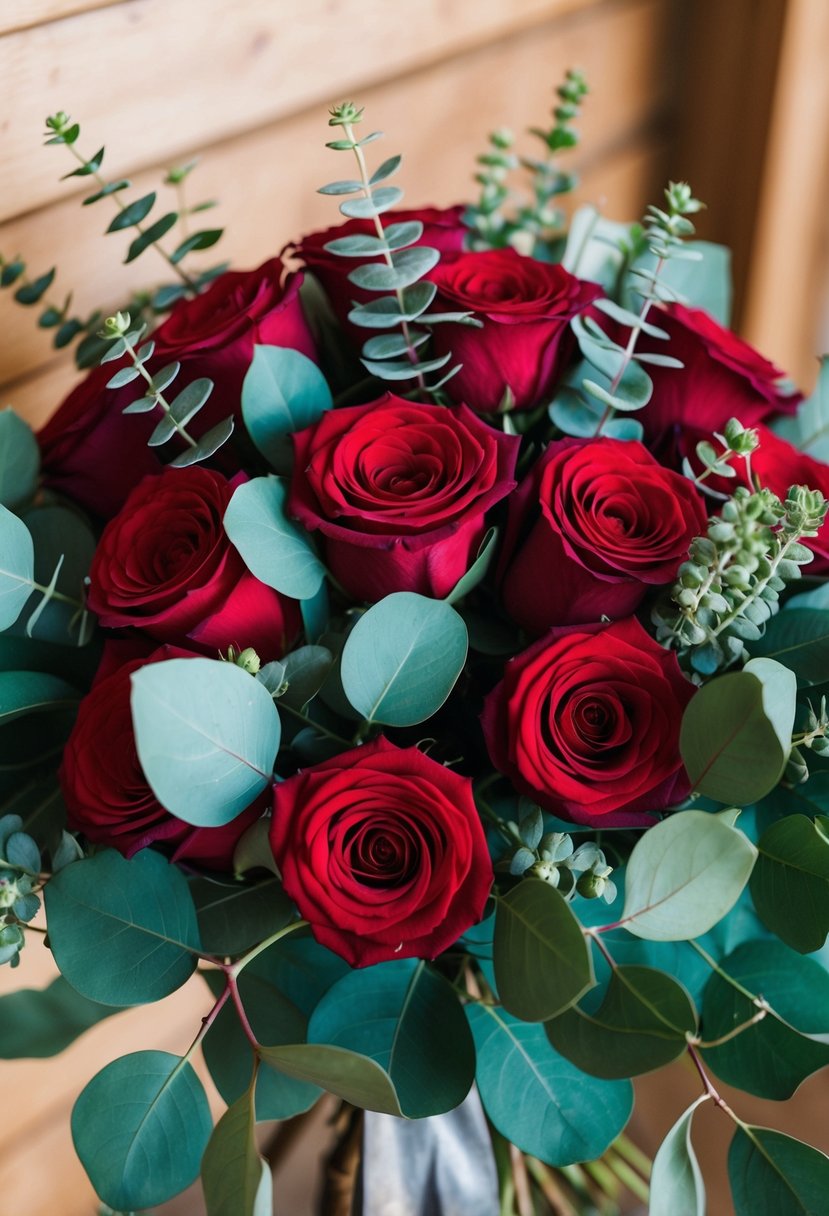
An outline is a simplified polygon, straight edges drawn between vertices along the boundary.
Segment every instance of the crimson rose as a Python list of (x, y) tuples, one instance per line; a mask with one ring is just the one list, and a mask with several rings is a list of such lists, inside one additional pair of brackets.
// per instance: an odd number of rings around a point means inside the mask
[(428, 277), (439, 286), (434, 311), (472, 311), (483, 323), (483, 329), (452, 322), (438, 325), (434, 331), (434, 354), (452, 353), (453, 361), (463, 366), (445, 387), (454, 400), (463, 401), (478, 412), (496, 412), (508, 388), (518, 410), (547, 403), (576, 343), (569, 325), (573, 317), (586, 309), (601, 292), (600, 286), (577, 279), (560, 265), (536, 261), (509, 249), (467, 253), (437, 266)]
[[(157, 346), (147, 368), (152, 373), (177, 360), (182, 368), (169, 392), (178, 393), (196, 378), (209, 377), (216, 385), (206, 404), (189, 426), (196, 438), (231, 414), (239, 414), (242, 382), (252, 359), (254, 343), (288, 346), (314, 358), (314, 344), (299, 298), (300, 275), (291, 275), (282, 283), (282, 263), (274, 258), (253, 272), (225, 272), (198, 298), (178, 302), (167, 319), (152, 336)], [(122, 409), (141, 394), (135, 383), (117, 390), (106, 389), (107, 382), (123, 362), (111, 362), (94, 370), (73, 390), (39, 434), (46, 483), (105, 519), (120, 509), (128, 493), (146, 474), (160, 471), (157, 449), (145, 446), (160, 417), (160, 410), (124, 417)], [(225, 449), (216, 454), (221, 464)]]
[(113, 847), (128, 857), (151, 844), (162, 844), (172, 850), (173, 860), (194, 862), (209, 868), (231, 871), (234, 849), (244, 831), (259, 817), (263, 809), (261, 798), (228, 825), (212, 828), (195, 827), (170, 815), (156, 798), (146, 780), (138, 760), (130, 710), (131, 673), (148, 663), (169, 659), (196, 657), (192, 653), (164, 645), (147, 656), (120, 662), (123, 652), (134, 653), (134, 649), (110, 640), (106, 646), (96, 679), (89, 694), (81, 701), (77, 718), (64, 750), (59, 776), (67, 811), (68, 826), (94, 843)]
[(197, 645), (212, 654), (229, 646), (253, 647), (264, 660), (279, 657), (300, 625), (297, 605), (257, 580), (248, 570), (223, 529), (223, 516), (235, 488), (221, 474), (198, 465), (182, 469), (169, 469), (143, 479), (132, 491), (120, 513), (105, 527), (92, 562), (88, 603), (104, 626), (114, 628), (133, 626), (163, 642)]
[[(378, 298), (376, 294), (357, 287), (348, 280), (348, 275), (357, 265), (370, 264), (375, 258), (350, 259), (328, 251), (325, 246), (333, 241), (355, 235), (376, 235), (372, 220), (353, 219), (339, 225), (306, 235), (297, 245), (287, 247), (310, 270), (321, 285), (340, 323), (358, 344), (362, 345), (368, 336), (367, 331), (348, 322), (348, 313), (355, 304)], [(467, 231), (462, 222), (463, 206), (456, 206), (445, 209), (430, 208), (386, 212), (383, 218), (385, 229), (393, 224), (419, 222), (423, 224), (423, 233), (415, 244), (437, 249), (442, 257), (457, 255), (462, 250)]]
[(696, 689), (682, 674), (675, 655), (656, 643), (634, 617), (611, 624), (555, 630), (506, 664), (503, 680), (488, 697), (481, 720), (491, 759), (518, 789), (552, 812), (573, 822), (591, 825), (645, 825), (651, 821), (645, 812), (658, 811), (688, 796), (689, 786), (678, 749), (682, 712)]
[(746, 426), (752, 426), (770, 414), (781, 411), (794, 412), (803, 394), (788, 392), (780, 385), (785, 375), (751, 346), (704, 311), (673, 303), (653, 315), (654, 323), (669, 334), (669, 341), (641, 337), (637, 345), (638, 351), (669, 355), (680, 359), (685, 367), (676, 369), (647, 365), (647, 371), (653, 382), (653, 394), (648, 404), (635, 416), (643, 423), (648, 446), (659, 446), (667, 440), (675, 427), (691, 426), (708, 432), (721, 431), (728, 419), (735, 416)]
[(409, 402), (388, 393), (373, 403), (326, 412), (317, 423), (293, 436), (296, 456), (288, 509), (307, 529), (321, 532), (326, 566), (348, 593), (356, 599), (374, 601), (394, 591), (408, 590), (442, 599), (447, 594), (473, 561), (485, 530), (485, 512), (514, 488), (513, 472), (519, 440), (490, 428), (464, 406), (444, 407)]
[(510, 616), (532, 633), (540, 634), (551, 626), (596, 621), (605, 616), (616, 620), (634, 612), (650, 588), (671, 583), (693, 537), (705, 529), (706, 513), (690, 480), (662, 466), (638, 443), (602, 438), (589, 440), (565, 439), (550, 445), (511, 498), (501, 584), (503, 602)]
[(493, 878), (492, 867), (469, 781), (411, 747), (400, 749), (382, 738), (309, 768), (275, 787), (271, 842), (286, 893), (294, 900), (318, 941), (357, 967), (393, 959), (411, 957), (435, 958), (481, 917)]

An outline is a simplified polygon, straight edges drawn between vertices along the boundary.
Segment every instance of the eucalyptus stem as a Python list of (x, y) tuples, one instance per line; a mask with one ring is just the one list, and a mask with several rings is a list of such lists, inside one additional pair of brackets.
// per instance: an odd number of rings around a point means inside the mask
[(706, 1096), (710, 1097), (714, 1104), (725, 1113), (740, 1127), (745, 1130), (746, 1126), (721, 1096), (713, 1084), (705, 1069), (700, 1056), (694, 1045), (688, 1042), (687, 1051), (702, 1082)]
[[(649, 294), (643, 301), (636, 324), (632, 328), (622, 358), (619, 368), (612, 381), (608, 391), (611, 396), (615, 396), (621, 382), (634, 354), (639, 337), (642, 333), (651, 309), (656, 300), (655, 294)], [(603, 429), (606, 424), (615, 413), (614, 406), (607, 404), (595, 432), (595, 436), (601, 435)], [(664, 267), (666, 259), (659, 256), (653, 273), (654, 287)]]
[[(343, 121), (342, 125), (345, 136), (351, 142), (358, 166), (364, 196), (367, 200), (372, 201), (371, 182), (363, 152), (351, 123)], [(407, 345), (407, 355), (413, 366), (417, 366), (418, 360), (408, 323), (405, 319), (401, 319), (400, 326)], [(375, 213), (371, 216), (378, 239), (386, 246), (385, 233), (379, 214)], [(405, 311), (403, 290), (397, 287), (394, 292), (401, 314)], [(389, 269), (394, 269), (394, 264), (389, 250), (385, 246), (381, 254)], [(418, 370), (416, 377), (419, 390), (425, 394), (427, 390), (424, 375)]]
[(277, 931), (247, 953), (234, 963), (222, 965), (222, 969), (228, 976), (237, 977), (245, 967), (263, 952), (280, 940), (299, 929), (307, 927), (308, 921), (300, 919), (290, 923)]
[[(179, 263), (175, 262), (170, 254), (158, 240), (151, 240), (150, 243), (164, 259), (181, 280), (190, 293), (194, 296), (198, 294), (198, 289), (196, 284)], [(74, 142), (66, 142), (65, 145), (80, 165), (85, 166), (89, 163), (80, 153), (75, 146)], [(92, 171), (91, 175), (101, 188), (105, 188), (108, 183), (98, 169)], [(122, 212), (127, 209), (127, 205), (122, 201), (117, 192), (113, 192), (110, 196), (118, 209)], [(141, 236), (145, 236), (147, 231), (139, 220), (130, 224)]]
[(776, 572), (781, 561), (783, 561), (792, 546), (799, 543), (804, 535), (804, 530), (798, 529), (788, 539), (777, 554), (769, 560), (769, 573), (754, 585), (744, 599), (737, 604), (729, 613), (722, 617), (719, 623), (709, 634), (714, 639), (739, 617), (743, 614), (746, 607), (757, 600), (772, 578), (776, 577)]
[(150, 395), (162, 409), (173, 425), (175, 430), (190, 447), (195, 448), (199, 445), (189, 433), (184, 426), (177, 421), (172, 412), (172, 408), (164, 396), (162, 391), (156, 388), (153, 378), (144, 366), (143, 362), (139, 359), (137, 351), (129, 339), (128, 335), (124, 332), (121, 336), (125, 346), (125, 351), (130, 357), (135, 367), (148, 385)]

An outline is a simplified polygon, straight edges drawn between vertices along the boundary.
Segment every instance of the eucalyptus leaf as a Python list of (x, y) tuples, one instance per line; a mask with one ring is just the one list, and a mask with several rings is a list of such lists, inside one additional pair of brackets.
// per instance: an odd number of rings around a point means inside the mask
[(759, 800), (777, 785), (784, 771), (791, 747), (791, 737), (796, 705), (796, 679), (792, 672), (771, 658), (752, 659), (742, 671), (721, 675), (704, 685), (693, 697), (685, 710), (680, 735), (680, 751), (693, 788), (699, 793), (728, 804), (744, 806)]
[(156, 198), (155, 192), (151, 192), (127, 205), (117, 213), (107, 228), (107, 233), (116, 232), (140, 223), (147, 215), (154, 205)]
[(440, 256), (439, 251), (427, 246), (419, 245), (404, 249), (391, 256), (392, 266), (377, 261), (356, 268), (349, 273), (348, 280), (364, 290), (380, 292), (395, 292), (406, 288), (418, 282), (438, 263)]
[(708, 1100), (708, 1094), (703, 1094), (683, 1113), (668, 1133), (654, 1158), (650, 1184), (650, 1197), (649, 1216), (705, 1216), (706, 1211), (704, 1182), (691, 1142), (691, 1125), (694, 1112), (704, 1102)]
[(4, 506), (0, 505), (0, 631), (7, 629), (16, 621), (33, 588), (34, 570), (34, 548), (31, 535), (25, 524)]
[(540, 1021), (555, 1017), (577, 1001), (582, 994), (595, 983), (589, 951), (580, 926), (569, 905), (559, 892), (541, 879), (526, 878), (498, 901), (495, 920), (494, 961), (497, 988), (505, 1009), (526, 1021)]
[(232, 885), (212, 879), (198, 878), (190, 882), (190, 892), (195, 904), (203, 949), (206, 953), (220, 957), (239, 955), (288, 924), (294, 915), (293, 904), (284, 893), (280, 881), (274, 876), (260, 882), (250, 883), (237, 882)]
[(284, 483), (275, 477), (259, 477), (242, 484), (235, 490), (224, 517), (225, 531), (250, 570), (260, 581), (293, 598), (304, 599), (315, 595), (324, 581), (325, 569), (317, 557), (305, 532), (288, 519), (285, 508), (287, 493)]
[(829, 1158), (822, 1152), (794, 1138), (766, 1128), (748, 1126), (736, 1128), (729, 1151), (728, 1170), (736, 1216), (822, 1216), (829, 1191)]
[(341, 678), (348, 701), (366, 720), (394, 726), (405, 726), (423, 722), (438, 710), (449, 695), (465, 664), (468, 642), (466, 628), (462, 619), (449, 604), (409, 592), (395, 592), (369, 608), (358, 621), (347, 638), (341, 657)]
[(657, 941), (676, 941), (696, 938), (712, 929), (734, 906), (748, 880), (758, 851), (743, 833), (708, 812), (688, 810), (676, 813), (650, 829), (639, 840), (631, 853), (626, 872), (624, 905), (621, 920), (625, 929), (636, 936)]
[(229, 1107), (215, 1127), (207, 1145), (201, 1165), (202, 1179), (208, 1216), (272, 1216), (273, 1208), (272, 1198), (273, 1194), (270, 1169), (259, 1155), (255, 1138), (255, 1114), (252, 1088)]
[(152, 1207), (173, 1197), (195, 1180), (213, 1126), (206, 1094), (188, 1060), (162, 1051), (141, 1051), (118, 1058), (94, 1076), (77, 1099), (72, 1114), (72, 1133), (76, 1151), (100, 1199), (118, 1211)]
[(179, 988), (195, 970), (200, 943), (195, 910), (184, 876), (161, 855), (147, 848), (128, 861), (114, 850), (106, 850), (62, 868), (47, 884), (44, 895), (51, 948), (63, 977), (83, 996), (105, 1005), (126, 1006), (156, 1001)]
[(815, 685), (829, 680), (829, 610), (802, 608), (792, 608), (771, 618), (766, 626), (764, 636), (749, 646), (752, 655), (775, 660), (794, 672), (802, 685)]
[(750, 879), (750, 890), (756, 908), (764, 924), (788, 945), (802, 953), (809, 953), (822, 948), (829, 932), (829, 842), (815, 824), (803, 814), (792, 814), (772, 825), (759, 840), (759, 855)]
[(200, 436), (195, 447), (188, 447), (181, 453), (169, 462), (170, 467), (183, 468), (208, 459), (232, 436), (235, 425), (234, 417), (230, 415)]
[(54, 1056), (65, 1050), (75, 1039), (100, 1021), (116, 1012), (111, 1006), (96, 1003), (79, 994), (61, 975), (43, 989), (20, 989), (0, 997), (0, 1059), (43, 1058)]
[(431, 305), (437, 292), (436, 284), (429, 281), (415, 283), (402, 292), (402, 303), (395, 297), (387, 297), (367, 302), (356, 307), (349, 312), (348, 318), (353, 324), (369, 328), (390, 328), (398, 326), (402, 321), (412, 322)]
[(5, 408), (0, 411), (0, 504), (9, 507), (16, 507), (30, 499), (36, 491), (40, 460), (38, 443), (32, 431), (25, 421), (9, 408)]
[(144, 666), (133, 673), (131, 703), (136, 746), (144, 775), (160, 802), (173, 815), (197, 826), (218, 827), (235, 819), (270, 783), (280, 739), (280, 719), (274, 703), (264, 686), (235, 664), (204, 658), (166, 660)]
[(372, 191), (371, 198), (360, 198), (346, 201), (339, 204), (339, 209), (346, 217), (359, 219), (372, 218), (398, 205), (403, 197), (403, 191), (396, 187), (385, 187), (381, 186)]
[(487, 531), (482, 540), (476, 557), (471, 567), (458, 581), (445, 599), (448, 604), (455, 604), (478, 586), (485, 578), (492, 564), (497, 547), (499, 534), (497, 527), (492, 527)]
[(26, 714), (76, 706), (82, 696), (78, 690), (59, 677), (36, 671), (5, 671), (0, 673), (0, 727)]
[(313, 424), (334, 404), (330, 390), (321, 370), (307, 356), (290, 348), (256, 345), (250, 366), (245, 376), (242, 391), (242, 414), (245, 425), (256, 447), (274, 467), (280, 467), (284, 460), (286, 436)]
[(325, 681), (334, 663), (334, 656), (326, 647), (318, 645), (308, 645), (291, 652), (284, 658), (285, 679), (288, 686), (280, 700), (300, 711), (317, 693)]

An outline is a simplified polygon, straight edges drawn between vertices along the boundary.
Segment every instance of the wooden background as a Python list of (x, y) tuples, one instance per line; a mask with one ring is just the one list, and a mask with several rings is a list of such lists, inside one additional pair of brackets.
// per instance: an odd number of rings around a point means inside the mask
[[(545, 122), (554, 87), (568, 66), (582, 66), (592, 86), (582, 123), (581, 198), (600, 204), (612, 218), (634, 219), (670, 176), (686, 178), (709, 204), (700, 233), (734, 246), (738, 328), (809, 388), (814, 378), (816, 353), (829, 344), (829, 253), (825, 203), (829, 140), (829, 4), (824, 0), (486, 0), (117, 0), (0, 0), (0, 254), (25, 256), (33, 273), (58, 265), (54, 297), (73, 291), (78, 312), (119, 305), (130, 288), (167, 278), (152, 250), (131, 267), (120, 265), (129, 238), (101, 235), (112, 215), (108, 201), (82, 209), (66, 149), (41, 147), (42, 120), (58, 109), (68, 110), (83, 126), (79, 148), (88, 155), (105, 143), (107, 174), (131, 176), (136, 192), (157, 188), (167, 167), (198, 154), (202, 162), (191, 179), (191, 200), (217, 196), (222, 206), (210, 215), (229, 228), (220, 249), (238, 265), (254, 265), (305, 231), (336, 221), (335, 204), (314, 189), (340, 172), (335, 153), (325, 150), (327, 105), (350, 96), (366, 106), (369, 122), (388, 131), (384, 154), (403, 151), (406, 205), (447, 204), (469, 196), (474, 156), (494, 126)], [(95, 1203), (71, 1148), (67, 1117), (76, 1092), (108, 1059), (128, 1048), (186, 1049), (205, 1006), (201, 989), (192, 984), (157, 1007), (129, 1012), (96, 1028), (55, 1062), (0, 1064), (0, 1087), (6, 1116), (0, 1150), (0, 1212), (42, 1216), (92, 1216)], [(36, 424), (49, 417), (73, 379), (71, 359), (55, 354), (32, 314), (0, 293), (0, 404), (12, 404)], [(634, 1133), (651, 1152), (697, 1086), (684, 1070), (643, 1082), (644, 1102)], [(751, 1117), (826, 1142), (825, 1081), (811, 1080), (788, 1110), (763, 1102)], [(723, 1196), (724, 1130), (715, 1112), (704, 1112), (700, 1140), (713, 1191), (709, 1216), (728, 1216), (730, 1205)], [(0, 992), (49, 981), (49, 954), (34, 940), (17, 971), (0, 970)], [(302, 1216), (308, 1161), (279, 1180), (279, 1213)], [(198, 1195), (166, 1207), (167, 1214), (202, 1211)]]

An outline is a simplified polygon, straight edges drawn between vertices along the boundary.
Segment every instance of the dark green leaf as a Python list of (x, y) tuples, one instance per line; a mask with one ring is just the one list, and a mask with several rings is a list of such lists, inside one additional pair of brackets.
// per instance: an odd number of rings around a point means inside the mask
[(103, 198), (121, 191), (129, 187), (132, 183), (127, 179), (118, 179), (118, 180), (108, 183), (92, 195), (86, 197), (83, 201), (84, 206), (92, 204)]
[(32, 305), (38, 303), (53, 282), (56, 272), (53, 268), (32, 282), (22, 286), (14, 293), (14, 297), (17, 302), (24, 305)]
[(38, 443), (29, 425), (11, 409), (7, 407), (0, 410), (0, 504), (13, 508), (20, 505), (32, 497), (36, 489), (40, 462)]
[(333, 655), (326, 647), (317, 645), (307, 645), (287, 654), (284, 659), (284, 676), (288, 686), (280, 700), (296, 709), (301, 710), (316, 694), (322, 686), (330, 671), (334, 661)]
[(213, 1131), (204, 1154), (201, 1169), (207, 1212), (207, 1216), (271, 1216), (273, 1190), (270, 1169), (258, 1154), (255, 1137), (255, 1115), (252, 1088), (227, 1109)]
[(22, 989), (0, 997), (0, 1059), (51, 1057), (63, 1051), (80, 1035), (98, 1022), (116, 1012), (111, 1006), (98, 1004), (82, 996), (71, 987), (63, 977), (59, 977), (43, 989)]
[(761, 639), (750, 644), (751, 654), (776, 660), (794, 672), (801, 684), (814, 685), (829, 680), (829, 610), (797, 608), (785, 611), (771, 618)]
[(155, 202), (156, 196), (154, 191), (129, 204), (114, 217), (107, 229), (107, 233), (115, 232), (139, 224), (151, 210)]
[(494, 945), (494, 962), (497, 987), (504, 1006), (509, 1012), (526, 1021), (534, 1022), (553, 1018), (578, 1000), (595, 982), (588, 946), (578, 922), (567, 902), (558, 891), (540, 879), (529, 878), (523, 880), (497, 903)]
[(143, 232), (138, 235), (130, 244), (125, 263), (132, 262), (152, 244), (160, 240), (177, 222), (179, 215), (175, 212), (171, 212), (162, 216)]
[(74, 177), (81, 177), (90, 176), (98, 172), (103, 161), (105, 148), (101, 147), (91, 158), (76, 169), (64, 175), (62, 180)]
[(750, 889), (755, 906), (763, 922), (788, 945), (802, 953), (810, 953), (822, 947), (829, 932), (829, 842), (811, 820), (800, 814), (793, 814), (771, 826), (760, 839), (758, 858), (750, 880)]
[(0, 269), (0, 287), (4, 288), (11, 285), (25, 272), (26, 264), (18, 259), (12, 260), (14, 261), (2, 263), (2, 269)]
[(0, 674), (0, 726), (27, 714), (77, 705), (81, 695), (74, 687), (59, 677), (42, 672), (30, 671), (5, 671)]
[(161, 855), (145, 849), (129, 861), (113, 850), (106, 850), (93, 857), (69, 865), (52, 878), (44, 891), (51, 946), (59, 969), (75, 989), (88, 998), (106, 1005), (126, 1006), (158, 1000), (179, 988), (195, 970), (200, 943), (194, 905), (183, 875)]
[(764, 1128), (750, 1126), (736, 1129), (729, 1152), (728, 1169), (736, 1216), (824, 1216), (829, 1188), (829, 1158), (817, 1149), (782, 1133)]
[(286, 925), (293, 918), (293, 907), (276, 876), (257, 883), (237, 883), (232, 885), (200, 877), (190, 883), (190, 889), (196, 908), (202, 945), (205, 952), (220, 957), (239, 955)]
[(190, 251), (203, 250), (209, 248), (216, 244), (224, 233), (222, 228), (206, 230), (201, 230), (189, 236), (175, 248), (170, 259), (173, 264), (178, 264)]
[(173, 1197), (195, 1180), (212, 1127), (209, 1105), (203, 1088), (188, 1060), (162, 1051), (141, 1051), (117, 1059), (92, 1078), (77, 1100), (72, 1113), (72, 1132), (76, 1150), (100, 1199), (119, 1211), (155, 1206)]

